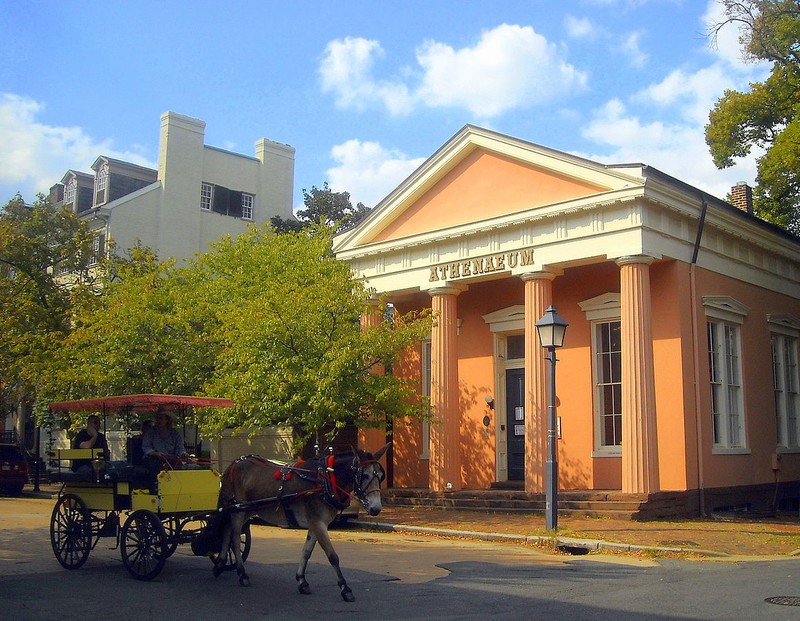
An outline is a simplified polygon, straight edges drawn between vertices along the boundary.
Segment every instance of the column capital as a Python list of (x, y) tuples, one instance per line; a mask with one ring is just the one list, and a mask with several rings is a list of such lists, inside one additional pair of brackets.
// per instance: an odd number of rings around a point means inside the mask
[(462, 285), (448, 284), (434, 287), (427, 289), (427, 293), (432, 296), (447, 295), (454, 295), (456, 296), (467, 289)]
[(551, 281), (555, 279), (558, 275), (556, 272), (544, 270), (540, 270), (538, 271), (534, 271), (522, 273), (518, 275), (520, 279), (524, 281), (537, 280), (547, 280)]
[(640, 264), (651, 265), (656, 259), (656, 257), (644, 254), (638, 255), (628, 255), (616, 258), (615, 263), (619, 266), (634, 264)]

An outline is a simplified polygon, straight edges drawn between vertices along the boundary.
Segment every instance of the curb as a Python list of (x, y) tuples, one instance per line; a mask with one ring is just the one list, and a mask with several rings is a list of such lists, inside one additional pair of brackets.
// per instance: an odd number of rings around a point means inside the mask
[(726, 553), (694, 548), (664, 547), (617, 543), (599, 540), (583, 539), (564, 537), (530, 536), (436, 528), (376, 522), (365, 522), (358, 520), (350, 520), (349, 525), (365, 530), (375, 530), (385, 532), (404, 532), (464, 538), (487, 541), (534, 545), (547, 545), (576, 555), (603, 550), (629, 552), (656, 552), (686, 554), (723, 558), (731, 556)]

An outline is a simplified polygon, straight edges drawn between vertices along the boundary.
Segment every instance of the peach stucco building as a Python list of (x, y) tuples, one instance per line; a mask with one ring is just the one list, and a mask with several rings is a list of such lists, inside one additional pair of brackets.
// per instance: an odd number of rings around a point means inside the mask
[(394, 426), (393, 486), (437, 491), (479, 489), (515, 484), (534, 494), (544, 490), (547, 443), (546, 362), (533, 326), (551, 303), (569, 323), (564, 347), (558, 351), (557, 393), (559, 486), (563, 490), (612, 490), (672, 503), (675, 513), (699, 513), (718, 507), (797, 500), (800, 479), (797, 342), (800, 331), (800, 240), (746, 212), (747, 186), (734, 188), (746, 196), (743, 210), (643, 164), (603, 165), (474, 126), (465, 126), (354, 228), (336, 237), (333, 250), (371, 287), (402, 311), (432, 306), (438, 317), (430, 339), (393, 370), (417, 379), (420, 391), (430, 396), (436, 419), (431, 425), (414, 422)]

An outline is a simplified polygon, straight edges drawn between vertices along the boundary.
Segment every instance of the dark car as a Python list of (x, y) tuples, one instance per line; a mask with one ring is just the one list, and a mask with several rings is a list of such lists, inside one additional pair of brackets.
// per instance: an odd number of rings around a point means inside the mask
[(29, 468), (27, 457), (24, 451), (16, 445), (12, 444), (0, 444), (0, 491), (13, 495), (17, 495), (21, 494), (23, 487), (28, 481)]

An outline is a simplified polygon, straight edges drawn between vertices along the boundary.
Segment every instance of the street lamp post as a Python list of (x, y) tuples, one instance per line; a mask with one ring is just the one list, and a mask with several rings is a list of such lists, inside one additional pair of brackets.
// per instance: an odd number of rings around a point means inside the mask
[(546, 462), (546, 479), (545, 486), (546, 508), (546, 529), (551, 530), (557, 529), (558, 515), (557, 511), (558, 499), (558, 471), (556, 433), (556, 396), (555, 391), (556, 349), (562, 347), (568, 324), (557, 312), (555, 307), (550, 305), (543, 316), (535, 325), (538, 334), (541, 347), (547, 350), (548, 370), (548, 421), (547, 429), (548, 451)]

